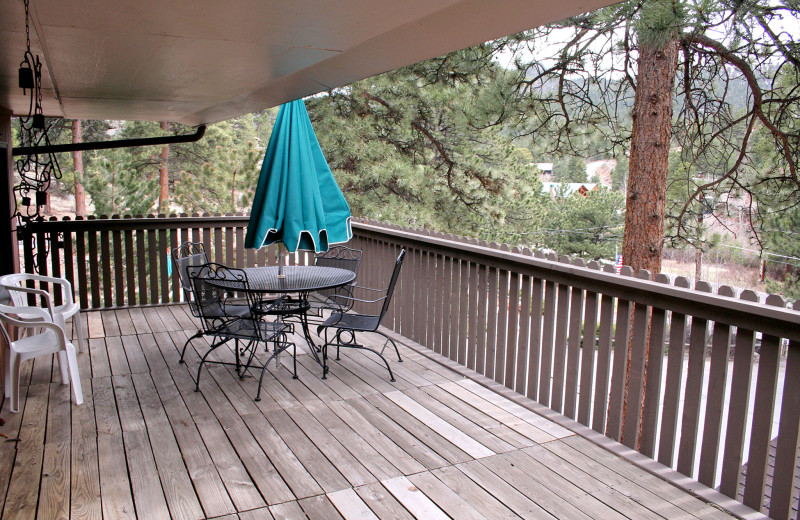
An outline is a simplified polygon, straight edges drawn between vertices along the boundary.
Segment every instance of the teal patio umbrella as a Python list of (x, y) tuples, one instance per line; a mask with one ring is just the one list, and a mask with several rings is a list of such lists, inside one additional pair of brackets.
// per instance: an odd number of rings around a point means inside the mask
[(281, 106), (268, 145), (254, 197), (245, 239), (245, 247), (257, 249), (273, 243), (282, 243), (290, 253), (299, 249), (320, 252), (326, 251), (330, 245), (347, 242), (352, 236), (350, 209), (330, 170), (314, 132), (303, 101), (299, 99)]

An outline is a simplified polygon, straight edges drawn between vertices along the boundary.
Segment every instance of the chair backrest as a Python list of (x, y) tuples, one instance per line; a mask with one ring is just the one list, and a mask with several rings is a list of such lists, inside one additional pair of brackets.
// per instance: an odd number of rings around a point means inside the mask
[(387, 290), (380, 314), (380, 321), (382, 321), (389, 307), (390, 303), (399, 275), (406, 252), (403, 248), (397, 258)]
[(174, 266), (178, 274), (181, 287), (184, 293), (184, 297), (189, 304), (192, 313), (196, 315), (196, 310), (192, 293), (192, 285), (189, 273), (190, 268), (204, 265), (209, 263), (207, 254), (202, 243), (196, 242), (184, 242), (177, 248), (172, 250), (171, 254)]
[(358, 249), (354, 249), (344, 246), (333, 246), (323, 253), (320, 253), (315, 256), (315, 265), (319, 266), (340, 268), (349, 270), (354, 272), (357, 276), (362, 256), (362, 251)]
[(0, 277), (0, 285), (6, 292), (7, 298), (11, 300), (16, 307), (20, 308), (24, 307), (29, 310), (28, 314), (37, 314), (36, 308), (39, 307), (52, 310), (52, 306), (64, 305), (71, 306), (74, 302), (71, 282), (65, 278), (55, 277), (30, 273), (12, 273)]
[[(250, 303), (251, 294), (249, 290), (249, 284), (246, 274), (243, 270), (229, 267), (214, 263), (207, 263), (200, 266), (190, 266), (187, 271), (192, 287), (195, 303), (199, 316), (203, 321), (207, 329), (215, 328), (222, 322), (232, 319), (238, 319), (242, 317), (242, 312), (234, 313), (227, 309), (230, 300), (239, 295), (244, 295), (248, 300), (248, 307)], [(236, 308), (241, 309), (242, 305), (240, 301)]]
[[(344, 246), (333, 246), (323, 253), (317, 254), (314, 262), (316, 266), (333, 267), (344, 269), (354, 272), (357, 277), (362, 255), (362, 250), (354, 249)], [(352, 287), (347, 286), (319, 290), (315, 292), (325, 299), (335, 303), (345, 310), (349, 310), (352, 306), (353, 302), (350, 298), (352, 295)], [(356, 283), (355, 278), (351, 285)]]

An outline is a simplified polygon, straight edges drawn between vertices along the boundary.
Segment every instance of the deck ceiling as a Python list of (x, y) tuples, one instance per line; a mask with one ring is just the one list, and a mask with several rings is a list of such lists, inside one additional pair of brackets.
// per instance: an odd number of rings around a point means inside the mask
[[(167, 120), (193, 125), (219, 121), (280, 104), (465, 47), (612, 4), (617, 0), (407, 0), (400, 2), (365, 0), (91, 0), (68, 2), (61, 0), (31, 0), (31, 47), (43, 62), (43, 105), (46, 116), (79, 119)], [(25, 13), (23, 0), (4, 0), (0, 7), (0, 107), (10, 108), (15, 115), (27, 114), (29, 102), (17, 85), (17, 72), (25, 50)]]

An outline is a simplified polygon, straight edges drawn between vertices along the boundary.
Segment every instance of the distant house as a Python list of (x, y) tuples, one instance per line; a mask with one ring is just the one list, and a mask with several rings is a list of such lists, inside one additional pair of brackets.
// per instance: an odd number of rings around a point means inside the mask
[(542, 192), (550, 195), (554, 199), (560, 197), (568, 197), (575, 193), (585, 196), (591, 191), (595, 191), (598, 189), (598, 185), (594, 183), (569, 183), (547, 182), (542, 182)]
[(601, 184), (608, 187), (612, 187), (612, 173), (617, 165), (617, 161), (614, 159), (604, 159), (595, 161), (587, 162), (586, 166), (587, 178), (591, 180), (595, 177), (599, 179)]

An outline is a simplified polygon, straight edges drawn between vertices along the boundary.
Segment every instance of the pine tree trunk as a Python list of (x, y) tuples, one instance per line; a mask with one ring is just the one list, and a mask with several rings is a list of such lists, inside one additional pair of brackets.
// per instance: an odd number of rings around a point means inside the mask
[[(639, 49), (637, 81), (635, 94), (626, 205), (626, 216), (623, 243), (623, 256), (625, 264), (631, 266), (635, 272), (645, 268), (654, 276), (661, 271), (666, 201), (669, 150), (670, 146), (674, 79), (677, 71), (678, 44), (675, 39), (660, 48), (640, 42)], [(626, 355), (625, 392), (621, 423), (625, 424), (628, 411), (628, 396), (630, 382), (632, 339), (632, 334), (625, 352), (618, 352)], [(643, 393), (646, 389), (647, 361), (645, 361)], [(636, 443), (641, 438), (641, 424), (640, 420)], [(649, 342), (646, 347), (645, 360), (649, 356)], [(635, 305), (631, 310), (631, 318), (635, 315)], [(642, 409), (631, 412), (641, 415)], [(647, 333), (649, 338), (650, 328), (648, 322)], [(631, 319), (631, 329), (636, 325)]]
[(642, 44), (639, 49), (638, 70), (634, 106), (626, 206), (626, 215), (623, 245), (623, 256), (626, 265), (633, 267), (635, 271), (646, 268), (654, 275), (660, 272), (662, 254), (669, 151), (671, 132), (673, 89), (677, 66), (678, 48), (677, 41), (672, 40), (661, 49)]
[[(74, 175), (74, 184), (75, 206), (76, 217), (86, 217), (86, 202), (85, 189), (81, 182), (83, 175), (83, 160), (81, 151), (72, 152)], [(72, 120), (72, 143), (81, 143), (82, 139), (81, 120)]]
[[(164, 145), (162, 148), (160, 160), (160, 170), (159, 177), (160, 191), (158, 209), (158, 214), (166, 214), (169, 194), (168, 193), (168, 167), (169, 145)], [(168, 130), (168, 122), (161, 122), (161, 129), (165, 131)]]

